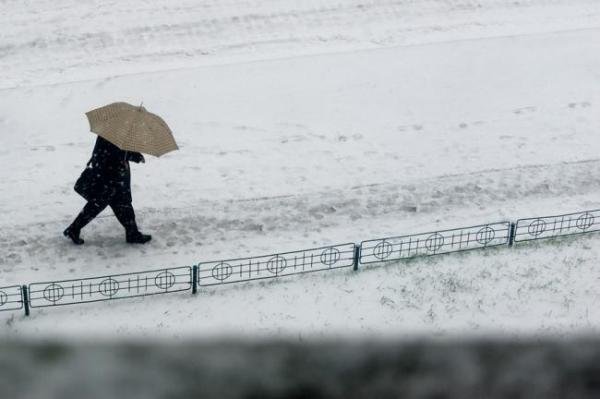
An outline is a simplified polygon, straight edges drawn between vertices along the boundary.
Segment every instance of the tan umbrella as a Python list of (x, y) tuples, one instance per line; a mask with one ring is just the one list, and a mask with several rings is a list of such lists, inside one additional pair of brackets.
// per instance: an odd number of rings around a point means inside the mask
[(134, 151), (149, 154), (158, 157), (168, 152), (179, 149), (170, 129), (163, 119), (156, 115), (148, 112), (141, 106), (135, 106), (122, 102), (117, 102), (90, 111), (86, 113), (90, 126), (91, 131), (95, 133), (114, 144), (121, 149), (127, 151)]

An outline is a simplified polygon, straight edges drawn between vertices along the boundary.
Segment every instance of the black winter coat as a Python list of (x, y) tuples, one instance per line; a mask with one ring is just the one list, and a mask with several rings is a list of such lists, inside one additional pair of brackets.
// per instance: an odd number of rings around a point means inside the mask
[(99, 202), (128, 204), (132, 202), (131, 191), (131, 179), (129, 161), (138, 163), (143, 161), (143, 155), (137, 152), (123, 151), (113, 144), (103, 138), (98, 136), (89, 165), (92, 169), (94, 178), (92, 182), (89, 182), (90, 192), (86, 199)]

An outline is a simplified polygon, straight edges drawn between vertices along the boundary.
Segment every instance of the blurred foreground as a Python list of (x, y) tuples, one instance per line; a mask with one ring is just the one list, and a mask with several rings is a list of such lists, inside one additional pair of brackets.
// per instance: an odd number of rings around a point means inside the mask
[(170, 345), (156, 343), (72, 345), (52, 343), (34, 344), (19, 342), (5, 343), (0, 346), (0, 384), (2, 397), (15, 399), (62, 398), (191, 398), (456, 398), (600, 398), (600, 339), (579, 339), (566, 341), (526, 341), (512, 342), (507, 340), (449, 341), (420, 341), (391, 343), (349, 342), (294, 343), (278, 342), (242, 342), (194, 343)]

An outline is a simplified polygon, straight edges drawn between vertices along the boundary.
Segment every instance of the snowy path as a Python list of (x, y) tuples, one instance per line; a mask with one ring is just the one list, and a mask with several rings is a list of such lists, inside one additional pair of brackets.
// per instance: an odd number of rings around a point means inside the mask
[[(207, 260), (281, 252), (350, 241), (355, 242), (385, 236), (415, 233), (534, 216), (561, 211), (599, 208), (600, 202), (597, 197), (600, 187), (600, 160), (527, 167), (508, 170), (492, 170), (465, 175), (451, 175), (404, 184), (384, 184), (353, 187), (348, 189), (282, 197), (243, 200), (203, 201), (191, 208), (145, 208), (139, 217), (144, 221), (143, 226), (157, 236), (153, 245), (134, 250), (125, 244), (116, 220), (110, 215), (95, 222), (86, 231), (87, 245), (83, 248), (75, 248), (66, 240), (57, 240), (57, 233), (68, 220), (19, 225), (19, 235), (8, 229), (0, 233), (0, 247), (3, 253), (0, 262), (8, 282), (21, 283), (11, 276), (31, 275), (40, 280), (121, 273), (159, 267), (187, 265)], [(470, 204), (469, 214), (465, 214), (464, 204)]]
[[(191, 264), (212, 259), (267, 253), (525, 217), (600, 208), (600, 117), (600, 6), (591, 1), (532, 0), (509, 5), (502, 1), (429, 1), (415, 6), (412, 1), (362, 3), (323, 1), (297, 3), (289, 1), (172, 2), (162, 8), (135, 1), (120, 2), (92, 13), (95, 2), (40, 2), (34, 11), (28, 3), (0, 1), (0, 16), (11, 21), (1, 29), (0, 68), (4, 73), (0, 91), (0, 281), (5, 284), (83, 277)], [(597, 306), (598, 236), (581, 239), (420, 260), (351, 272), (289, 278), (285, 281), (209, 290), (194, 298), (183, 295), (36, 311), (31, 321), (0, 314), (1, 334), (137, 334), (160, 335), (278, 334), (377, 333), (511, 331), (517, 333), (563, 333), (600, 328)], [(83, 232), (87, 245), (76, 249), (59, 235), (83, 204), (71, 188), (94, 145), (83, 112), (116, 99), (143, 103), (170, 122), (182, 150), (133, 169), (134, 200), (141, 226), (156, 237), (151, 246), (127, 247), (113, 217), (99, 218)], [(68, 6), (70, 18), (58, 23)]]

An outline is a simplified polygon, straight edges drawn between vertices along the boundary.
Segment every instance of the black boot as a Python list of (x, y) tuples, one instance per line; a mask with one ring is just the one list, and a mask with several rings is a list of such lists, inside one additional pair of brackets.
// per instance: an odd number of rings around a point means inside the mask
[(138, 231), (134, 231), (134, 232), (126, 234), (126, 239), (127, 243), (131, 243), (144, 244), (152, 239), (151, 235), (143, 234), (142, 233)]
[(126, 231), (126, 239), (127, 243), (133, 243), (144, 244), (152, 239), (151, 235), (142, 234), (139, 230), (136, 222), (134, 209), (130, 203), (118, 203), (110, 205), (115, 215)]
[(88, 202), (85, 206), (80, 214), (76, 218), (73, 222), (63, 233), (63, 235), (71, 239), (76, 245), (80, 245), (84, 244), (84, 240), (80, 238), (81, 229), (85, 226), (99, 214), (107, 206), (104, 203)]
[(71, 226), (69, 226), (63, 233), (64, 236), (70, 238), (73, 242), (73, 243), (77, 245), (81, 245), (84, 244), (84, 240), (80, 238), (80, 230), (77, 230)]

